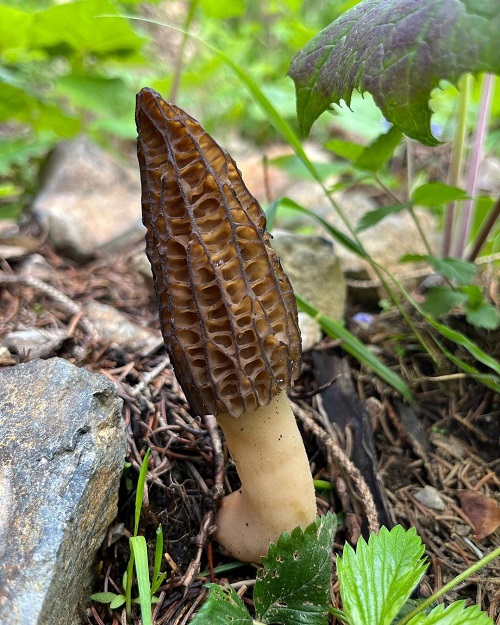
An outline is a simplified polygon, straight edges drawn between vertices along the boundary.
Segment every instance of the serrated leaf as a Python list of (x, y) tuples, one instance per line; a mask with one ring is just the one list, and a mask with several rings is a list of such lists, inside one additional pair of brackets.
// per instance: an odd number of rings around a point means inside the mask
[(111, 603), (116, 597), (120, 597), (122, 595), (117, 595), (116, 593), (110, 592), (98, 592), (100, 593), (95, 593), (90, 596), (91, 599), (99, 603)]
[(229, 621), (233, 625), (252, 625), (253, 621), (246, 607), (241, 599), (232, 587), (223, 587), (216, 584), (206, 584), (210, 590), (210, 594), (208, 599), (191, 622), (191, 625), (227, 625)]
[(465, 601), (459, 601), (445, 608), (444, 605), (440, 605), (435, 608), (428, 614), (420, 614), (416, 616), (409, 621), (408, 625), (493, 625), (493, 620), (488, 617), (486, 613), (481, 611), (480, 607), (476, 605), (465, 608)]
[(468, 72), (475, 74), (483, 72), (500, 73), (500, 48), (497, 44), (500, 20), (497, 0), (368, 0), (364, 0), (348, 11), (313, 38), (292, 61), (289, 73), (295, 83), (297, 95), (297, 111), (300, 130), (306, 136), (315, 120), (333, 103), (338, 104), (343, 100), (350, 105), (353, 90), (370, 93), (388, 121), (409, 136), (427, 145), (438, 144), (430, 129), (431, 112), (428, 103), (432, 89), (438, 87), (440, 80), (447, 80), (456, 85), (461, 75)]
[(462, 189), (439, 182), (431, 182), (420, 186), (413, 191), (412, 200), (417, 205), (430, 207), (441, 206), (453, 201), (467, 199), (467, 193)]
[(303, 531), (298, 527), (290, 533), (285, 533), (280, 537), (277, 544), (271, 544), (267, 556), (262, 558), (263, 568), (258, 573), (254, 591), (254, 600), (257, 618), (266, 623), (281, 623), (285, 625), (326, 625), (329, 619), (328, 612), (330, 601), (330, 589), (332, 570), (332, 550), (336, 527), (336, 517), (330, 513), (318, 519)]
[(494, 306), (486, 302), (483, 302), (478, 305), (473, 307), (465, 306), (466, 312), (466, 320), (471, 324), (477, 327), (480, 327), (489, 330), (496, 330), (500, 325), (500, 314)]
[(368, 146), (363, 151), (353, 164), (359, 169), (371, 172), (376, 172), (383, 167), (392, 156), (402, 137), (401, 131), (397, 128), (393, 126), (388, 132), (379, 136)]
[(344, 548), (343, 556), (337, 560), (337, 570), (340, 586), (340, 591), (344, 612), (349, 616), (349, 622), (358, 625), (389, 625), (407, 600), (424, 573), (427, 566), (423, 557), (424, 547), (414, 528), (406, 531), (400, 526), (395, 526), (390, 532), (383, 526), (379, 535), (371, 535), (367, 544), (362, 538), (358, 542), (356, 552), (348, 545)]
[(409, 208), (412, 204), (406, 203), (393, 205), (380, 207), (380, 208), (370, 211), (364, 214), (356, 228), (356, 232), (361, 232), (377, 224), (389, 215), (399, 213)]
[(463, 304), (467, 299), (467, 295), (461, 292), (453, 290), (449, 287), (432, 287), (427, 292), (425, 301), (422, 305), (422, 308), (427, 312), (435, 317), (438, 317), (447, 313), (453, 308)]

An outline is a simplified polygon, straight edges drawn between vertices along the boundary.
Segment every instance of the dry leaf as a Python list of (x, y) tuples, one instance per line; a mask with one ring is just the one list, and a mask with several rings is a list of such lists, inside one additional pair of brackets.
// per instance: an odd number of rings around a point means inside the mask
[(495, 500), (477, 491), (465, 490), (458, 490), (457, 495), (460, 500), (462, 509), (470, 521), (475, 533), (476, 540), (481, 540), (496, 530), (500, 523), (500, 508)]

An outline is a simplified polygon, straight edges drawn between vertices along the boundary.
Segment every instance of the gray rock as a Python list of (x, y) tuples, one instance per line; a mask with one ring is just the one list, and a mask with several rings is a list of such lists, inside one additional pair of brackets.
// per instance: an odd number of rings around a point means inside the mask
[(163, 340), (158, 333), (153, 332), (147, 328), (142, 327), (132, 322), (122, 313), (115, 308), (111, 306), (97, 302), (91, 301), (84, 306), (85, 312), (96, 328), (99, 334), (105, 339), (122, 347), (138, 350), (142, 353), (146, 353), (162, 344)]
[(74, 140), (61, 142), (51, 154), (46, 165), (42, 185), (32, 204), (33, 213), (48, 227), (48, 236), (57, 250), (76, 260), (86, 260), (94, 256), (100, 247), (130, 230), (140, 219), (140, 186), (138, 168), (127, 168), (101, 149), (85, 136)]
[(329, 316), (336, 320), (341, 320), (344, 314), (346, 291), (345, 280), (341, 270), (339, 261), (331, 241), (319, 236), (310, 236), (298, 235), (280, 231), (274, 231), (271, 243), (280, 259), (284, 270), (288, 276), (296, 293), (324, 314)]
[(437, 490), (433, 486), (427, 485), (422, 489), (414, 494), (415, 499), (427, 507), (439, 511), (444, 511), (447, 506)]
[(5, 625), (80, 625), (82, 609), (88, 601), (93, 579), (95, 555), (105, 537), (108, 526), (116, 516), (118, 486), (126, 451), (126, 438), (121, 412), (121, 401), (113, 384), (103, 376), (80, 369), (60, 358), (47, 361), (35, 361), (0, 370), (0, 622)]

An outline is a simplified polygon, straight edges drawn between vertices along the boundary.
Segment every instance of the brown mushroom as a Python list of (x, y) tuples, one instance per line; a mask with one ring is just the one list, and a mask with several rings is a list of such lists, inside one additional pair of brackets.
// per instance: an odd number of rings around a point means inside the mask
[(141, 174), (143, 221), (147, 228), (146, 249), (152, 268), (160, 312), (161, 329), (177, 377), (193, 409), (199, 414), (214, 414), (223, 430), (242, 484), (241, 489), (224, 498), (217, 515), (215, 537), (231, 554), (243, 560), (256, 561), (266, 553), (270, 541), (276, 541), (280, 534), (300, 526), (304, 528), (315, 519), (316, 510), (313, 483), (304, 446), (286, 395), (300, 369), (300, 341), (295, 300), (291, 286), (270, 244), (264, 214), (256, 199), (249, 193), (233, 160), (204, 130), (198, 122), (174, 105), (166, 102), (152, 89), (145, 88), (137, 96), (136, 120), (138, 132), (138, 156)]

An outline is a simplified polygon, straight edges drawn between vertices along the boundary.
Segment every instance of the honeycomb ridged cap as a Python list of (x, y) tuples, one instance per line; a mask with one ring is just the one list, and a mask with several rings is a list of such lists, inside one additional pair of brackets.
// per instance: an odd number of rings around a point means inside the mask
[(197, 121), (175, 105), (167, 103), (153, 89), (145, 88), (137, 96), (136, 119), (138, 134), (138, 157), (141, 177), (143, 222), (146, 227), (146, 251), (151, 264), (160, 312), (160, 325), (176, 376), (192, 408), (199, 414), (228, 414), (235, 417), (268, 404), (273, 396), (292, 385), (300, 370), (300, 338), (295, 300), (291, 285), (270, 245), (265, 216), (258, 202), (247, 189), (233, 159), (210, 137)]

